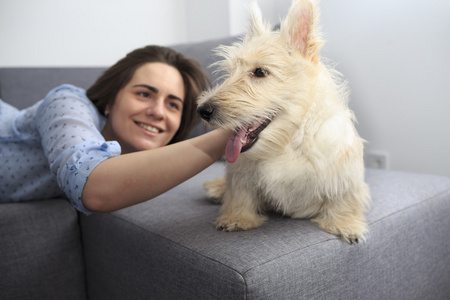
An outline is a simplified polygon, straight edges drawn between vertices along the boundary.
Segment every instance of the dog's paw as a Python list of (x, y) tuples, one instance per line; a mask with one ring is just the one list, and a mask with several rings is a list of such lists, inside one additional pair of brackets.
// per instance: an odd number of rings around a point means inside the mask
[(249, 215), (244, 217), (242, 216), (235, 216), (221, 215), (215, 222), (216, 228), (222, 231), (243, 231), (248, 230), (259, 227), (266, 221), (267, 217), (262, 215), (252, 215), (254, 216)]
[(206, 192), (208, 198), (215, 203), (220, 204), (222, 204), (223, 194), (224, 196), (226, 186), (225, 183), (225, 178), (223, 177), (219, 177), (212, 181), (208, 181), (203, 184), (204, 188)]
[(329, 220), (318, 218), (311, 220), (316, 222), (322, 229), (330, 233), (340, 237), (344, 241), (351, 245), (357, 244), (362, 241), (365, 241), (364, 235), (367, 233), (367, 230), (365, 222), (360, 220), (354, 220), (356, 219), (351, 220), (336, 222), (337, 221), (331, 222)]
[(364, 235), (357, 235), (353, 234), (349, 235), (343, 235), (341, 234), (340, 236), (342, 240), (350, 244), (351, 245), (357, 244), (361, 241), (365, 241)]
[(345, 229), (339, 229), (331, 231), (327, 231), (338, 236), (345, 242), (351, 245), (355, 245), (362, 241), (366, 241), (365, 240), (364, 236), (365, 230), (362, 230), (352, 231), (347, 228)]

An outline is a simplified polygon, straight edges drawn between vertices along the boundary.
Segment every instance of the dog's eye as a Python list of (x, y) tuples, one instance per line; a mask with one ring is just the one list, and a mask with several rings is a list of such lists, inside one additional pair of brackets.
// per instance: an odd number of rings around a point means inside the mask
[(262, 77), (266, 77), (268, 74), (269, 73), (265, 70), (261, 68), (256, 68), (253, 73), (254, 76), (262, 78)]

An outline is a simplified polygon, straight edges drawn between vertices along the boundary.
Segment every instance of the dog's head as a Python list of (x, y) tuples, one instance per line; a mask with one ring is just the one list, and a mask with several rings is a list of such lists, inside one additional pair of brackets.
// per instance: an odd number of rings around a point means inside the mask
[(241, 153), (257, 145), (256, 149), (279, 147), (288, 141), (283, 141), (292, 129), (297, 127), (309, 105), (309, 92), (319, 76), (320, 63), (319, 50), (323, 44), (317, 29), (318, 11), (314, 0), (294, 0), (286, 18), (281, 25), (280, 31), (272, 31), (269, 25), (263, 23), (260, 10), (255, 1), (251, 6), (251, 17), (248, 30), (242, 41), (231, 46), (221, 46), (216, 51), (222, 58), (216, 65), (220, 71), (224, 73), (223, 83), (206, 92), (199, 98), (197, 110), (204, 120), (216, 127), (225, 126), (235, 131), (227, 146), (226, 157), (229, 162), (234, 162)]

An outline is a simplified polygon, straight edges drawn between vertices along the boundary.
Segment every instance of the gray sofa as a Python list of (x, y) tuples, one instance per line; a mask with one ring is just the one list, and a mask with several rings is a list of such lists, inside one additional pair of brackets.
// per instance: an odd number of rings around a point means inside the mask
[[(450, 299), (450, 178), (394, 171), (366, 170), (366, 180), (370, 187), (373, 201), (367, 216), (370, 232), (365, 243), (352, 246), (321, 230), (309, 220), (294, 220), (271, 214), (268, 222), (261, 227), (251, 231), (226, 233), (214, 229), (213, 223), (221, 208), (206, 199), (201, 183), (224, 173), (224, 163), (218, 162), (197, 176), (151, 201), (112, 213), (86, 216), (78, 214), (66, 201), (59, 199), (0, 205), (0, 299)], [(0, 68), (0, 98), (19, 107), (24, 107), (44, 97), (51, 88), (63, 83), (69, 83), (87, 88), (103, 69), (97, 68)], [(205, 68), (213, 61), (211, 49), (221, 43), (229, 43), (234, 39), (226, 39), (195, 44), (175, 46), (177, 50), (198, 59)], [(193, 134), (200, 134), (204, 128), (200, 125)]]

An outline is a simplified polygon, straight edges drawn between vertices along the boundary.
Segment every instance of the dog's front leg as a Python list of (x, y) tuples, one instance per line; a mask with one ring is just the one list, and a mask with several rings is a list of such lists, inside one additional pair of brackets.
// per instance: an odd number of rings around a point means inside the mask
[(346, 199), (348, 200), (343, 203), (336, 201), (329, 201), (322, 206), (322, 211), (312, 221), (316, 222), (321, 228), (330, 233), (340, 236), (342, 240), (346, 241), (350, 244), (357, 244), (360, 240), (364, 240), (364, 234), (367, 233), (367, 226), (363, 216), (364, 206), (362, 201), (360, 201), (352, 195), (347, 195)]
[(230, 180), (232, 183), (228, 182), (229, 178), (227, 178), (227, 187), (223, 199), (223, 205), (221, 209), (221, 216), (216, 220), (215, 225), (217, 229), (225, 231), (237, 231), (253, 229), (262, 225), (262, 224), (267, 218), (266, 216), (259, 214), (260, 208), (260, 202), (252, 188), (246, 185), (245, 181)]

